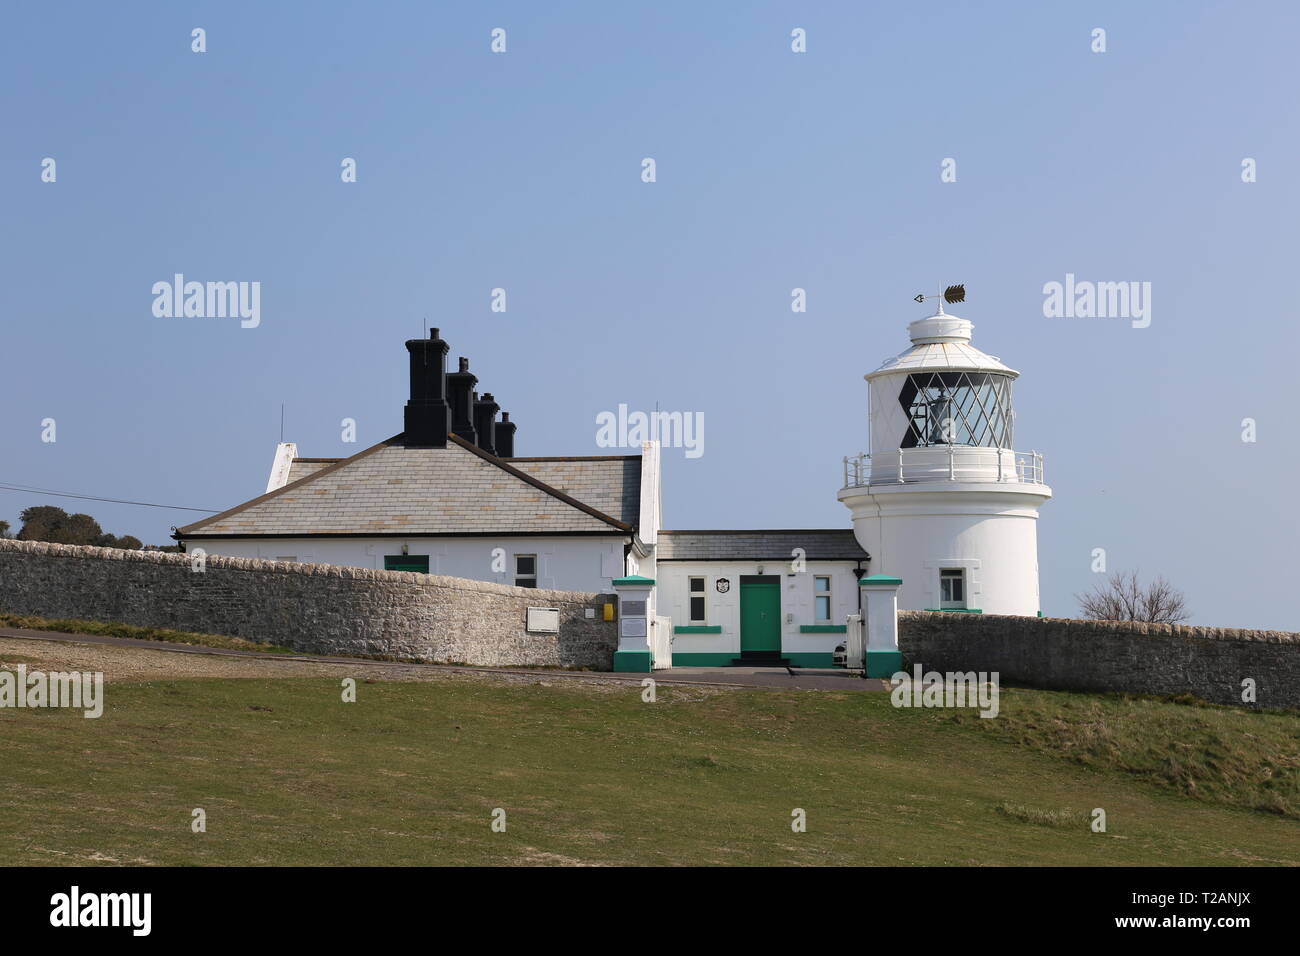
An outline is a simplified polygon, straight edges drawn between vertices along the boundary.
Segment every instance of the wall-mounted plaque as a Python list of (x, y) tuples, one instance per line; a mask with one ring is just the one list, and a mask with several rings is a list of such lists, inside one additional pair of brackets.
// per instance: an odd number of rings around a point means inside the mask
[(638, 600), (634, 601), (622, 601), (622, 615), (629, 617), (633, 616), (642, 617), (646, 616), (647, 601), (643, 600)]
[(730, 588), (730, 581), (726, 578), (718, 578), (715, 586), (718, 593), (727, 593)]
[(526, 631), (530, 633), (558, 633), (559, 627), (559, 608), (527, 607)]
[(643, 618), (624, 618), (620, 623), (620, 634), (624, 637), (645, 637), (647, 632), (646, 627), (646, 620)]

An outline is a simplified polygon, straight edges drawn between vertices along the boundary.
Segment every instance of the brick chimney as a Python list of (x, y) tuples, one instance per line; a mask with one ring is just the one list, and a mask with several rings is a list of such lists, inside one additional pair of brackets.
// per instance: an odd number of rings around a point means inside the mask
[(472, 394), (478, 378), (469, 371), (469, 358), (459, 357), (459, 371), (447, 375), (448, 400), (451, 408), (452, 422), (451, 428), (453, 433), (471, 443), (477, 443), (476, 434), (473, 417), (473, 403)]
[(498, 457), (509, 458), (514, 456), (514, 439), (516, 428), (516, 424), (510, 421), (508, 412), (502, 412), (501, 420), (495, 423), (495, 444)]
[(496, 455), (495, 442), (495, 416), (499, 408), (491, 393), (484, 393), (481, 399), (475, 400), (473, 404), (474, 425), (477, 436), (477, 446), (489, 454)]
[(409, 340), (405, 343), (410, 359), (410, 397), (404, 409), (404, 443), (409, 446), (446, 447), (450, 426), (450, 408), (446, 400), (445, 358), (449, 350), (448, 344), (439, 337), (439, 329), (432, 328), (428, 339)]

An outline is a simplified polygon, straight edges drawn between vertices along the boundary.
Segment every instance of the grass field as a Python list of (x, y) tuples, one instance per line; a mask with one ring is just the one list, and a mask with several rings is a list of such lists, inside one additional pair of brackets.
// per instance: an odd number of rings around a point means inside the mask
[[(642, 703), (638, 686), (583, 685), (561, 679), (514, 684), (477, 680), (359, 683), (357, 703), (342, 704), (338, 679), (196, 679), (110, 684), (104, 717), (91, 721), (72, 711), (0, 710), (0, 864), (307, 864), (1299, 864), (1300, 717), (1071, 694), (1003, 690), (1001, 719), (985, 720), (944, 711), (893, 709), (887, 694), (660, 688), (658, 703)], [(1091, 833), (1088, 816), (1096, 806), (1107, 811), (1107, 833)], [(207, 833), (191, 833), (191, 809), (207, 811)], [(791, 832), (793, 809), (807, 811), (807, 833)], [(490, 829), (494, 807), (506, 810), (506, 832)]]

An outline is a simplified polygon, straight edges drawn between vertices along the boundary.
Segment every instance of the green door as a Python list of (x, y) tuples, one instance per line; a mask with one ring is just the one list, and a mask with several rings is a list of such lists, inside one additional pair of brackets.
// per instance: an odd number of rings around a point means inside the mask
[(741, 576), (740, 588), (741, 634), (741, 652), (756, 651), (781, 651), (780, 600), (780, 576)]
[(429, 555), (385, 555), (384, 560), (384, 570), (390, 570), (423, 573), (427, 574), (429, 569)]

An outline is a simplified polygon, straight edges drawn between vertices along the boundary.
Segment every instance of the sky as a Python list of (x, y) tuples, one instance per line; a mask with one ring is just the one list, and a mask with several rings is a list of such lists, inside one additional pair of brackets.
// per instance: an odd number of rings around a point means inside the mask
[[(621, 405), (703, 415), (703, 455), (664, 450), (664, 524), (670, 528), (849, 528), (849, 512), (836, 499), (844, 457), (867, 449), (867, 373), (908, 346), (906, 324), (933, 311), (911, 297), (964, 281), (976, 346), (1016, 368), (1016, 449), (1042, 451), (1053, 496), (1038, 522), (1042, 604), (1049, 617), (1077, 615), (1075, 595), (1095, 585), (1094, 549), (1105, 549), (1107, 569), (1164, 575), (1185, 592), (1194, 624), (1300, 630), (1295, 588), (1300, 429), (1293, 396), (1300, 342), (1290, 281), (1300, 224), (1297, 38), (1300, 6), (1292, 3), (445, 3), (134, 3), (5, 4), (0, 10), (0, 318), (0, 484), (219, 511), (263, 492), (281, 427), (304, 457), (343, 457), (399, 432), (407, 392), (405, 340), (434, 325), (518, 424), (516, 455), (619, 454), (597, 445), (596, 417)], [(38, 503), (90, 512), (109, 532), (159, 544), (202, 513), (0, 490), (0, 521)], [(186, 280), (260, 282), (260, 319), (155, 316), (155, 282)], [(1044, 286), (1075, 281), (1150, 283), (1150, 318), (1045, 316)], [(356, 444), (343, 442), (342, 419), (356, 420)], [(792, 312), (792, 289), (805, 290), (806, 312)], [(356, 182), (343, 182), (343, 160), (356, 160)], [(492, 311), (492, 289), (505, 289), (505, 311)]]

